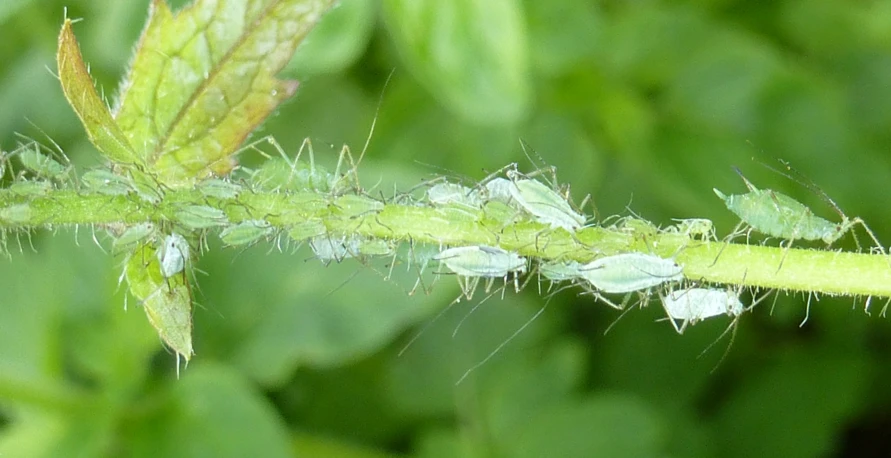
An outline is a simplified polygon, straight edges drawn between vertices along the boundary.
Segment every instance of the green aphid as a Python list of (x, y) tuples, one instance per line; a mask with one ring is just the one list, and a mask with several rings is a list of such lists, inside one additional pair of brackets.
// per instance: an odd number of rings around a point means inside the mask
[(99, 169), (86, 171), (81, 177), (81, 181), (87, 189), (100, 194), (111, 195), (126, 195), (134, 190), (129, 179), (121, 175), (116, 174), (109, 170)]
[(794, 199), (781, 193), (767, 189), (758, 189), (744, 177), (739, 169), (734, 167), (749, 189), (749, 193), (738, 195), (726, 195), (714, 188), (716, 195), (724, 201), (727, 208), (753, 229), (767, 235), (792, 241), (799, 239), (815, 241), (820, 240), (829, 245), (839, 239), (855, 225), (861, 224), (879, 248), (884, 254), (884, 250), (869, 227), (858, 217), (848, 218), (828, 196), (822, 195), (841, 217), (842, 221), (835, 223), (815, 215), (808, 207)]
[(288, 230), (288, 235), (293, 241), (302, 242), (315, 237), (325, 234), (327, 230), (321, 220), (308, 220), (299, 222), (291, 226)]
[(293, 164), (283, 158), (270, 158), (262, 166), (253, 173), (250, 179), (251, 183), (260, 190), (273, 191), (318, 191), (325, 192), (329, 191), (332, 175), (320, 166), (306, 164), (298, 161)]
[(41, 153), (38, 145), (34, 142), (33, 147), (29, 146), (22, 147), (22, 149), (18, 154), (20, 160), (23, 166), (38, 176), (50, 179), (61, 179), (67, 174), (68, 168), (49, 156)]
[(220, 199), (234, 199), (243, 191), (243, 187), (224, 179), (213, 178), (202, 181), (195, 186), (205, 197), (212, 197)]
[(378, 213), (383, 210), (385, 206), (383, 202), (366, 196), (354, 194), (347, 194), (337, 198), (333, 204), (340, 214), (346, 217), (351, 218), (366, 215), (373, 213)]
[(175, 218), (178, 223), (189, 229), (195, 230), (206, 229), (214, 227), (223, 226), (228, 223), (228, 217), (222, 210), (208, 206), (196, 205), (189, 205), (182, 208), (175, 213)]
[(47, 181), (16, 181), (9, 186), (8, 189), (12, 194), (20, 196), (36, 196), (48, 194), (52, 188), (52, 184)]
[(28, 222), (31, 218), (32, 214), (32, 210), (28, 204), (18, 204), (0, 208), (0, 220), (7, 224), (23, 224)]
[(265, 237), (269, 237), (275, 230), (268, 221), (262, 220), (248, 220), (226, 228), (220, 234), (220, 238), (226, 246), (236, 246), (252, 244)]
[(135, 245), (145, 240), (156, 233), (156, 226), (152, 223), (140, 223), (129, 227), (122, 232), (113, 242), (113, 251), (118, 252), (131, 249)]
[(355, 246), (355, 250), (361, 255), (368, 256), (388, 256), (394, 254), (394, 248), (387, 240), (373, 239), (369, 240), (363, 239), (355, 239), (351, 244)]
[(130, 181), (130, 185), (132, 188), (141, 199), (152, 204), (158, 204), (164, 198), (164, 193), (159, 183), (149, 174), (137, 169), (129, 169)]

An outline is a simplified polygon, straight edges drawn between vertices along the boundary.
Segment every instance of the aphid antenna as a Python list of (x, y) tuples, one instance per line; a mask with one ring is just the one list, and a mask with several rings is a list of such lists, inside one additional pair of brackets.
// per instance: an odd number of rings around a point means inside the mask
[(605, 335), (623, 319), (635, 306), (639, 305), (642, 310), (645, 307), (649, 304), (649, 294), (645, 295), (644, 293), (637, 292), (641, 295), (640, 301), (636, 304), (626, 308), (625, 302), (631, 297), (631, 293), (626, 294), (620, 305), (622, 311), (616, 319), (606, 327), (602, 334)]
[(448, 305), (433, 318), (424, 325), (409, 341), (397, 354), (397, 357), (401, 357), (412, 345), (415, 341), (425, 333), (430, 327), (450, 310), (455, 304), (459, 303), (462, 297), (460, 294), (456, 299), (452, 300)]
[[(557, 190), (559, 189), (556, 175), (557, 169), (555, 165), (546, 165), (547, 163), (541, 155), (527, 142), (520, 137), (519, 141), (525, 155), (535, 169), (535, 171), (522, 175), (528, 178), (540, 175), (551, 175), (549, 180), (547, 176), (543, 177), (553, 189)], [(538, 159), (538, 163), (532, 156), (534, 155)]]
[(390, 72), (385, 81), (379, 97), (374, 116), (371, 123), (368, 134), (359, 157), (355, 161), (348, 145), (343, 144), (334, 173), (334, 182), (331, 186), (332, 192), (336, 193), (341, 180), (340, 171), (343, 164), (344, 156), (349, 161), (350, 169), (347, 173), (353, 180), (356, 192), (362, 190), (358, 174), (358, 168), (364, 158), (371, 141), (373, 135), (383, 102), (386, 90), (396, 70), (395, 66)]
[(810, 308), (812, 299), (816, 299), (818, 303), (820, 299), (818, 293), (812, 291), (808, 291), (807, 294), (806, 313), (805, 317), (801, 323), (799, 324), (799, 328), (803, 327), (809, 319)]
[(491, 292), (491, 293), (487, 291), (487, 295), (481, 300), (474, 304), (472, 308), (466, 313), (456, 325), (452, 333), (451, 337), (454, 339), (462, 326), (467, 319), (485, 302), (500, 292), (496, 290), (497, 291)]
[(455, 383), (456, 386), (463, 382), (472, 372), (486, 364), (490, 360), (515, 338), (519, 335), (546, 310), (550, 302), (550, 298), (548, 298), (545, 303), (535, 314), (498, 346), (483, 359), (469, 368)]
[(891, 304), (891, 297), (889, 297), (887, 301), (885, 303), (880, 313), (880, 317), (884, 318), (888, 309)]
[[(726, 336), (729, 331), (731, 333), (730, 340), (727, 347), (718, 361), (709, 373), (712, 375), (728, 356), (734, 342), (738, 329), (739, 322), (743, 313), (736, 316), (735, 317), (724, 331), (696, 357), (700, 358), (716, 344)], [(753, 303), (743, 309), (743, 312), (752, 310), (753, 308), (770, 295), (776, 292), (774, 289), (766, 292), (757, 299), (753, 301)], [(741, 286), (737, 293), (737, 295), (741, 294), (742, 288)]]

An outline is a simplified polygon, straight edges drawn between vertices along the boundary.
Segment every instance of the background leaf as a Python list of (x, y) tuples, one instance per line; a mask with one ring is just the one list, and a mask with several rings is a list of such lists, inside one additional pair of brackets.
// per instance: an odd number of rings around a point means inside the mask
[[(726, 359), (718, 365), (729, 338), (699, 356), (730, 324), (719, 317), (696, 325), (679, 337), (667, 323), (655, 297), (644, 310), (632, 310), (604, 335), (619, 313), (569, 290), (552, 296), (546, 312), (457, 387), (453, 382), (539, 310), (545, 300), (533, 281), (524, 292), (487, 300), (451, 336), (457, 324), (478, 300), (459, 304), (430, 326), (400, 358), (397, 353), (459, 293), (453, 277), (443, 275), (428, 295), (404, 296), (417, 277), (407, 272), (387, 283), (370, 267), (349, 261), (323, 268), (305, 246), (291, 255), (265, 243), (246, 250), (220, 249), (210, 233), (211, 251), (196, 264), (195, 357), (177, 380), (174, 356), (165, 349), (133, 297), (124, 312), (124, 288), (116, 289), (124, 258), (104, 254), (90, 242), (90, 227), (80, 227), (77, 246), (72, 231), (36, 231), (20, 253), (13, 233), (7, 233), (13, 259), (0, 261), (0, 452), (5, 456), (119, 456), (123, 454), (195, 451), (224, 454), (207, 439), (259, 447), (248, 454), (299, 453), (316, 456), (488, 456), (521, 453), (520, 448), (552, 455), (598, 451), (688, 458), (777, 453), (792, 456), (889, 456), (891, 325), (878, 315), (884, 303), (873, 298), (870, 317), (863, 313), (865, 298), (812, 298), (806, 324), (806, 297), (778, 294), (742, 318)], [(729, 166), (738, 165), (755, 184), (788, 193), (829, 219), (836, 216), (808, 190), (751, 162), (785, 158), (829, 193), (850, 216), (861, 215), (887, 244), (891, 234), (886, 198), (891, 162), (891, 10), (885, 2), (856, 3), (841, 1), (762, 3), (724, 0), (686, 3), (519, 2), (528, 95), (514, 99), (509, 85), (459, 107), (450, 97), (464, 100), (477, 83), (441, 89), (444, 76), (424, 74), (394, 26), (392, 4), (370, 2), (382, 12), (368, 33), (351, 21), (336, 24), (337, 38), (360, 48), (359, 56), (333, 53), (323, 69), (292, 68), (302, 80), (297, 98), (281, 106), (256, 135), (273, 134), (292, 155), (306, 136), (314, 141), (316, 161), (332, 170), (344, 142), (357, 152), (368, 136), (386, 78), (394, 68), (360, 172), (365, 187), (387, 194), (442, 174), (478, 179), (512, 161), (531, 172), (517, 139), (527, 140), (568, 185), (576, 202), (590, 192), (601, 220), (630, 209), (663, 226), (681, 217), (711, 217), (722, 237), (738, 222), (712, 194), (712, 187), (736, 191), (745, 188)], [(112, 87), (123, 74), (150, 2), (115, 7), (85, 0), (48, 0), (28, 3), (4, 21), (0, 91), (4, 152), (15, 148), (14, 131), (43, 139), (28, 119), (50, 135), (78, 167), (102, 162), (50, 73), (63, 6), (80, 22), (75, 27), (97, 87)], [(468, 65), (455, 71), (477, 76), (491, 71), (460, 37), (446, 48)], [(490, 106), (510, 107), (525, 100), (521, 116), (493, 120)], [(481, 20), (468, 13), (451, 30), (477, 30)], [(258, 436), (240, 420), (255, 419), (269, 444), (256, 444)], [(194, 411), (186, 401), (193, 398), (222, 404)], [(264, 158), (247, 152), (239, 160), (256, 167)], [(503, 81), (498, 69), (480, 81)], [(501, 18), (488, 14), (493, 34)], [(848, 236), (839, 247), (855, 249)]]

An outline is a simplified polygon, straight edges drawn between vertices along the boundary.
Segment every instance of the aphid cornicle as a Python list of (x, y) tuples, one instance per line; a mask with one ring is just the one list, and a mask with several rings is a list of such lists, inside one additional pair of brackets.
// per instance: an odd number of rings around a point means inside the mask
[(799, 239), (814, 241), (821, 240), (829, 246), (858, 224), (865, 229), (881, 252), (884, 253), (884, 249), (871, 230), (860, 217), (848, 218), (831, 199), (812, 185), (805, 184), (808, 188), (816, 192), (833, 207), (842, 219), (838, 224), (813, 214), (809, 207), (786, 195), (769, 189), (758, 189), (745, 177), (739, 169), (734, 168), (749, 189), (749, 193), (738, 195), (726, 195), (717, 189), (713, 189), (716, 195), (723, 200), (727, 208), (753, 229), (767, 235), (792, 241)]

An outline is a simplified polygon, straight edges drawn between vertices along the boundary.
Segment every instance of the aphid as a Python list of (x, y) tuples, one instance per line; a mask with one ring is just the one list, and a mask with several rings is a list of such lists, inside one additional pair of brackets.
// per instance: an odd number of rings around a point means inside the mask
[(511, 189), (513, 185), (512, 181), (504, 178), (496, 177), (486, 182), (484, 186), (486, 193), (488, 199), (508, 204), (512, 203), (513, 199)]
[[(706, 288), (691, 288), (672, 291), (661, 299), (667, 315), (678, 333), (682, 334), (688, 325), (694, 325), (698, 322), (708, 318), (724, 314), (734, 317), (739, 317), (745, 309), (739, 299), (738, 294), (730, 290)], [(678, 321), (682, 322), (678, 326)]]
[(781, 193), (767, 189), (758, 189), (750, 181), (745, 178), (740, 170), (734, 167), (735, 171), (742, 178), (750, 192), (742, 195), (726, 195), (717, 189), (713, 189), (716, 195), (724, 201), (728, 209), (735, 214), (746, 224), (756, 231), (772, 236), (792, 241), (799, 239), (815, 241), (820, 240), (829, 245), (836, 241), (856, 225), (860, 224), (870, 236), (880, 251), (885, 254), (884, 249), (871, 230), (860, 217), (848, 218), (840, 209), (833, 200), (813, 184), (802, 183), (822, 198), (837, 212), (842, 219), (840, 223), (834, 223), (815, 215), (808, 207), (794, 199)]
[(68, 168), (49, 156), (41, 153), (39, 145), (35, 142), (30, 145), (22, 146), (18, 152), (19, 158), (23, 166), (38, 176), (50, 179), (62, 179), (68, 172)]
[(135, 168), (128, 169), (130, 186), (136, 193), (139, 198), (149, 203), (156, 205), (163, 199), (164, 193), (160, 185), (151, 174), (147, 173)]
[(101, 194), (110, 195), (126, 195), (134, 190), (130, 181), (126, 177), (116, 174), (109, 170), (97, 169), (86, 171), (81, 177), (81, 182), (90, 190)]
[(308, 239), (325, 234), (326, 228), (321, 220), (308, 220), (296, 223), (289, 228), (288, 232), (288, 236), (295, 241), (302, 242)]
[(220, 199), (234, 199), (242, 192), (243, 188), (239, 185), (223, 179), (212, 178), (203, 181), (197, 184), (196, 187), (205, 197), (212, 197)]
[(520, 174), (510, 169), (507, 173), (513, 184), (508, 187), (512, 197), (522, 209), (536, 217), (539, 222), (548, 224), (553, 228), (561, 227), (571, 233), (585, 225), (586, 217), (574, 211), (565, 198), (551, 188), (536, 180), (524, 178), (518, 178)]
[(394, 254), (394, 247), (387, 241), (378, 239), (368, 240), (360, 238), (356, 238), (351, 241), (350, 248), (355, 252), (361, 255), (368, 256), (388, 256)]
[(186, 262), (188, 261), (190, 254), (190, 247), (185, 238), (178, 234), (173, 233), (165, 237), (156, 253), (159, 263), (161, 273), (164, 278), (169, 278), (184, 270)]
[(558, 282), (575, 280), (580, 278), (584, 275), (581, 270), (582, 265), (576, 261), (569, 261), (567, 262), (548, 262), (539, 264), (538, 269), (539, 274), (552, 282)]
[(509, 252), (500, 248), (487, 246), (466, 246), (447, 249), (441, 252), (432, 259), (439, 261), (457, 275), (464, 295), (470, 300), (480, 278), (492, 279), (497, 278), (506, 278), (512, 273), (516, 274), (526, 272), (526, 259), (513, 252)]
[(438, 183), (428, 189), (426, 193), (428, 201), (432, 204), (437, 205), (445, 205), (454, 204), (476, 208), (480, 206), (482, 201), (478, 192), (472, 189), (459, 184), (445, 182), (443, 183)]
[(52, 188), (52, 184), (47, 181), (14, 181), (8, 188), (9, 192), (15, 195), (22, 196), (34, 196), (47, 194)]
[(0, 208), (0, 221), (10, 225), (27, 223), (31, 218), (32, 210), (28, 204), (17, 204), (6, 207)]
[(268, 221), (262, 220), (248, 220), (226, 228), (220, 234), (220, 238), (226, 246), (235, 246), (253, 244), (262, 238), (270, 236), (275, 230)]
[(140, 223), (129, 227), (114, 240), (113, 245), (113, 251), (119, 252), (130, 248), (137, 243), (146, 239), (155, 233), (157, 227), (152, 223)]
[(312, 238), (309, 245), (317, 259), (327, 264), (333, 261), (340, 262), (345, 259), (353, 257), (355, 253), (346, 246), (344, 237), (338, 240), (328, 236), (318, 236)]
[(228, 217), (222, 210), (208, 206), (194, 205), (188, 205), (177, 211), (175, 215), (177, 222), (185, 227), (193, 230), (197, 230), (226, 225), (228, 222)]
[(642, 253), (624, 253), (616, 255), (600, 258), (582, 266), (580, 270), (584, 279), (598, 290), (607, 293), (626, 293), (648, 289), (672, 281), (678, 281), (683, 279), (683, 268), (673, 260)]
[(354, 218), (360, 216), (372, 213), (378, 213), (384, 209), (384, 203), (370, 197), (354, 194), (347, 194), (337, 198), (334, 204), (340, 215), (350, 218)]
[(711, 220), (702, 218), (693, 218), (689, 219), (673, 219), (678, 222), (672, 229), (676, 232), (687, 236), (691, 238), (697, 237), (702, 240), (707, 240), (705, 241), (716, 239), (715, 231), (713, 223)]

